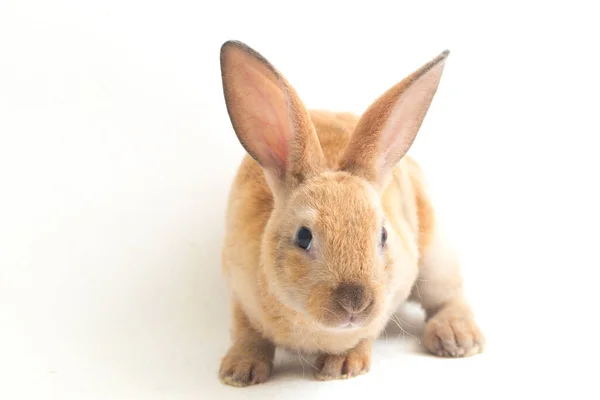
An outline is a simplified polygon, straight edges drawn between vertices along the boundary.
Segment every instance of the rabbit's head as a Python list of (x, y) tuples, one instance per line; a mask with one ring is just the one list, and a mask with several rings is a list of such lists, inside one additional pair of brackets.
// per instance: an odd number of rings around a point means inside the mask
[[(260, 259), (266, 275), (270, 291), (285, 305), (307, 316), (324, 329), (353, 329), (378, 321), (400, 282), (403, 254), (406, 248), (403, 240), (387, 222), (382, 203), (382, 195), (392, 175), (392, 169), (409, 149), (419, 129), (438, 86), (448, 52), (443, 53), (391, 88), (372, 104), (361, 117), (336, 169), (328, 168), (314, 127), (307, 111), (292, 86), (264, 57), (240, 42), (228, 41), (221, 47), (221, 68), (226, 105), (234, 130), (243, 147), (262, 168), (274, 199), (273, 211), (263, 234)], [(399, 203), (397, 213), (402, 212)]]

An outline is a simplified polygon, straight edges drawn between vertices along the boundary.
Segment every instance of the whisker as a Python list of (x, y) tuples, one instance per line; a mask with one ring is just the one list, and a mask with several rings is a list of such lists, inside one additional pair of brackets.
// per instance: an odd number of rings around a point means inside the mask
[(385, 341), (386, 345), (388, 341), (388, 336), (387, 329), (384, 329)]
[(299, 356), (310, 366), (317, 371), (319, 371), (319, 370), (316, 366), (312, 364), (303, 356), (299, 353)]
[[(306, 373), (304, 363), (305, 362), (310, 366), (317, 371), (319, 371), (319, 369), (304, 357), (301, 352), (299, 348), (299, 340), (297, 340), (295, 346), (296, 350), (302, 369), (302, 378), (304, 379)], [(293, 326), (294, 335), (301, 336), (301, 334), (305, 329), (297, 323), (294, 323)], [(313, 337), (313, 342), (316, 347), (320, 349), (322, 353), (326, 353), (318, 344)], [(332, 311), (322, 307), (322, 308), (327, 310), (327, 311), (331, 312), (335, 315)]]
[(415, 329), (415, 327), (416, 326), (412, 325), (406, 321), (401, 319), (401, 318), (398, 317), (398, 315), (394, 314), (395, 316), (399, 321), (412, 328)]
[(342, 319), (335, 313), (327, 308), (323, 307), (320, 307), (323, 309), (329, 312), (335, 316), (337, 319), (338, 317), (338, 320), (342, 321)]
[(418, 297), (422, 299), (422, 297), (420, 293), (419, 286), (418, 288), (418, 283), (415, 282), (415, 286), (417, 293)]
[[(298, 345), (298, 341), (296, 341), (295, 347), (302, 369), (302, 377), (304, 380), (305, 374), (305, 369)], [(296, 321), (293, 325), (294, 336), (300, 336), (301, 331), (303, 331), (303, 330)]]
[(402, 348), (405, 348), (406, 345), (405, 340), (405, 332), (404, 330), (399, 324), (392, 316), (390, 319), (391, 321), (395, 323), (402, 332), (403, 340), (402, 344)]
[[(416, 340), (420, 344), (422, 344), (420, 340), (415, 336), (408, 332), (401, 326), (400, 322), (393, 318), (397, 318), (397, 317), (394, 313), (391, 318), (391, 319), (398, 327), (398, 328), (402, 330), (403, 334), (407, 334)], [(403, 337), (404, 339), (404, 336)]]
[(300, 353), (298, 346), (296, 345), (297, 354), (299, 358), (300, 363), (302, 367), (303, 372), (302, 375), (303, 380), (305, 377), (305, 368), (303, 362), (303, 358)]
[(313, 343), (322, 353), (326, 353), (319, 345), (316, 339), (313, 338)]
[(396, 326), (404, 332), (403, 328), (401, 326), (398, 321), (395, 320), (393, 314), (390, 318), (390, 321), (395, 322), (393, 323), (397, 325)]

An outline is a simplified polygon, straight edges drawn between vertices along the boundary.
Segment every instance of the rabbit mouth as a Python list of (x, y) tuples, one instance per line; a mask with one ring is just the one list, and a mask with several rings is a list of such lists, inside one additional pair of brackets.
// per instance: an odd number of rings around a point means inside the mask
[(345, 320), (332, 327), (334, 330), (338, 330), (345, 331), (359, 329), (363, 327), (368, 324), (368, 320), (355, 315), (349, 315)]
[(353, 322), (348, 322), (347, 324), (343, 325), (340, 326), (340, 329), (349, 330), (354, 329), (362, 327), (361, 326)]
[(351, 315), (348, 317), (348, 321), (341, 324), (340, 323), (340, 328), (345, 329), (349, 329), (361, 327), (361, 319), (355, 315)]
[(324, 327), (325, 332), (326, 331), (335, 332), (341, 333), (342, 332), (349, 332), (361, 329), (364, 326), (351, 322), (347, 322), (349, 323), (342, 324), (332, 327)]

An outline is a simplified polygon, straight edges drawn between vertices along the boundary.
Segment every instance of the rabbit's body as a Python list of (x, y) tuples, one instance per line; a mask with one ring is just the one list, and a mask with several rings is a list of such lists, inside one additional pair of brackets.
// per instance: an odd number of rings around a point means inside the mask
[[(391, 315), (410, 294), (418, 274), (419, 244), (426, 245), (433, 230), (433, 214), (421, 181), (422, 177), (415, 161), (406, 156), (394, 167), (393, 178), (389, 183), (382, 198), (388, 221), (398, 235), (402, 238), (404, 259), (401, 280), (405, 283), (398, 288), (382, 318), (358, 330), (349, 331), (324, 329), (302, 314), (287, 307), (269, 294), (268, 286), (261, 268), (260, 249), (264, 232), (274, 206), (272, 194), (261, 168), (253, 158), (245, 155), (231, 190), (227, 213), (227, 233), (223, 254), (223, 270), (234, 298), (250, 320), (253, 326), (271, 340), (281, 346), (295, 351), (340, 353), (355, 346), (361, 338), (377, 336), (385, 326)], [(352, 114), (312, 110), (310, 114), (329, 168), (336, 170), (359, 117)]]
[(226, 234), (222, 256), (223, 272), (229, 287), (233, 314), (232, 345), (221, 363), (220, 376), (225, 383), (242, 386), (266, 381), (271, 373), (276, 346), (303, 353), (317, 353), (317, 379), (336, 379), (361, 374), (369, 371), (372, 342), (381, 332), (398, 306), (411, 296), (422, 305), (428, 318), (423, 341), (428, 351), (441, 356), (467, 356), (481, 352), (483, 339), (463, 294), (459, 264), (440, 236), (421, 172), (416, 162), (405, 155), (412, 144), (437, 89), (448, 52), (444, 52), (383, 94), (359, 117), (351, 114), (307, 110), (291, 85), (267, 60), (241, 42), (227, 42), (221, 49), (221, 66), (226, 104), (235, 133), (248, 154), (242, 162), (231, 189), (227, 211)]

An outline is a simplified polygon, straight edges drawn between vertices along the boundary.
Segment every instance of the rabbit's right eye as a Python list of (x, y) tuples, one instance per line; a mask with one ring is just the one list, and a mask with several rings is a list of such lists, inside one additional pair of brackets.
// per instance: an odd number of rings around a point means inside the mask
[(298, 231), (297, 233), (296, 242), (299, 247), (306, 250), (309, 250), (311, 245), (312, 239), (312, 235), (311, 231), (307, 228), (305, 227), (301, 227)]

